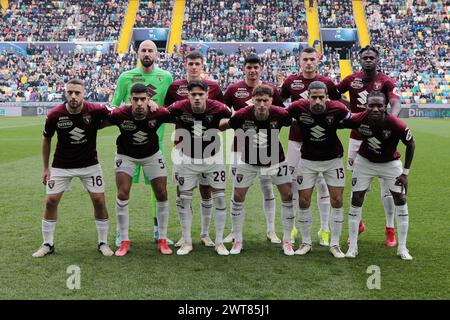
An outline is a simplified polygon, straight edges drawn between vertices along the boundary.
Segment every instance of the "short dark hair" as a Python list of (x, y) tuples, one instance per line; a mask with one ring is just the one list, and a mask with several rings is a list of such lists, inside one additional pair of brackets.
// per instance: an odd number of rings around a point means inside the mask
[(201, 51), (196, 50), (191, 52), (186, 56), (186, 62), (188, 59), (193, 60), (198, 59), (202, 59), (203, 62), (203, 55), (199, 52)]
[(260, 58), (257, 54), (253, 53), (251, 53), (247, 55), (244, 60), (244, 66), (248, 63), (256, 63), (260, 65), (262, 65), (261, 59)]
[(365, 52), (368, 51), (373, 51), (377, 57), (379, 56), (379, 52), (374, 46), (368, 45), (363, 48), (359, 50), (358, 54), (361, 55)]
[(266, 85), (258, 85), (253, 89), (252, 93), (252, 97), (257, 96), (265, 95), (269, 95), (272, 98), (274, 93), (273, 90), (270, 86)]
[(320, 81), (315, 81), (311, 82), (308, 88), (308, 92), (309, 92), (314, 89), (322, 89), (326, 92), (324, 93), (328, 93), (328, 89), (325, 83), (324, 83)]
[(301, 52), (301, 54), (306, 53), (317, 53), (317, 50), (315, 48), (311, 47), (308, 47), (304, 48)]
[(193, 80), (189, 82), (187, 86), (188, 91), (192, 91), (193, 88), (198, 87), (202, 89), (203, 91), (207, 91), (208, 89), (208, 85), (205, 81), (201, 80)]
[(380, 91), (370, 91), (372, 92), (368, 93), (366, 102), (368, 103), (369, 99), (369, 98), (374, 97), (382, 97), (384, 100), (385, 105), (386, 103), (386, 97), (384, 93)]
[(131, 88), (130, 92), (131, 96), (133, 93), (144, 93), (148, 94), (148, 87), (143, 84), (144, 83), (135, 83)]
[(85, 82), (82, 80), (78, 78), (72, 78), (74, 79), (70, 79), (66, 84), (71, 84), (80, 85), (84, 87), (85, 86)]

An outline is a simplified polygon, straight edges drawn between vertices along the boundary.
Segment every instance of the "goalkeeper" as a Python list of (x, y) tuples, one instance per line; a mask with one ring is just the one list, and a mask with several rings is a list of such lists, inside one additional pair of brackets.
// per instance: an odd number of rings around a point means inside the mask
[[(148, 87), (149, 94), (151, 98), (158, 106), (162, 106), (168, 89), (173, 80), (171, 73), (154, 66), (159, 56), (157, 48), (154, 42), (149, 40), (144, 40), (139, 46), (137, 54), (138, 58), (138, 68), (123, 72), (119, 77), (113, 99), (112, 105), (117, 107), (123, 104), (129, 104), (131, 86), (136, 83), (142, 83)], [(157, 241), (159, 236), (157, 227), (158, 223), (156, 215), (156, 202), (154, 194), (152, 189), (151, 194), (151, 208), (153, 216), (154, 226), (154, 240)], [(157, 130), (160, 148), (164, 158), (164, 131), (165, 125), (164, 124)], [(133, 180), (134, 183), (138, 183), (140, 179), (141, 166), (137, 164)], [(121, 241), (118, 229), (116, 227), (116, 246), (119, 247)], [(145, 185), (151, 185), (151, 183), (144, 174)], [(167, 241), (172, 244), (170, 240)]]

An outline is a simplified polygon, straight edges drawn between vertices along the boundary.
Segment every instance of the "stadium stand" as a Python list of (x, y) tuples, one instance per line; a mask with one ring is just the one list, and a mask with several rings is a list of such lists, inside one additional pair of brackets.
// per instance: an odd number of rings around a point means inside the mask
[(128, 1), (124, 0), (78, 0), (56, 1), (23, 0), (9, 1), (9, 6), (3, 17), (0, 27), (0, 41), (71, 41), (75, 40), (96, 41), (112, 41), (117, 40), (121, 26), (126, 5)]
[(140, 0), (139, 10), (136, 16), (136, 20), (135, 27), (139, 28), (162, 27), (170, 27), (174, 0), (160, 0), (158, 1)]
[(353, 15), (352, 0), (317, 0), (320, 22), (321, 27), (330, 28), (356, 28), (356, 26)]
[(3, 93), (2, 98), (3, 102), (24, 101), (58, 101), (62, 100), (63, 85), (69, 78), (78, 77), (85, 79), (88, 101), (111, 101), (118, 77), (123, 71), (134, 68), (136, 64), (136, 55), (133, 51), (125, 55), (118, 55), (111, 45), (107, 54), (97, 50), (76, 50), (68, 53), (64, 52), (58, 47), (50, 48), (44, 45), (30, 44), (27, 48), (25, 56), (19, 55), (9, 52), (0, 52), (0, 89)]
[(182, 39), (190, 41), (219, 41), (282, 42), (290, 41), (303, 42), (307, 40), (307, 31), (304, 1), (296, 0), (291, 1), (281, 0), (244, 0), (240, 1), (230, 0), (219, 1), (213, 0), (187, 0), (186, 5)]
[(366, 14), (372, 43), (380, 47), (382, 55), (382, 70), (398, 81), (403, 103), (447, 103), (450, 90), (450, 66), (449, 33), (450, 1), (423, 1), (366, 1)]

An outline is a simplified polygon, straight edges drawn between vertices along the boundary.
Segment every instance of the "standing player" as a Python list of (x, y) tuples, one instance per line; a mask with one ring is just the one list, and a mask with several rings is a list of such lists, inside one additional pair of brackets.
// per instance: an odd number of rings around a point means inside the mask
[(125, 105), (114, 110), (108, 118), (109, 125), (119, 126), (120, 134), (116, 141), (117, 149), (115, 160), (116, 183), (117, 187), (116, 210), (117, 223), (120, 234), (121, 245), (114, 255), (119, 256), (125, 256), (129, 250), (131, 243), (128, 237), (129, 215), (128, 201), (134, 172), (137, 164), (141, 165), (145, 176), (151, 183), (156, 199), (156, 213), (158, 221), (158, 248), (162, 254), (173, 254), (167, 243), (167, 233), (169, 209), (166, 186), (167, 182), (167, 177), (165, 165), (159, 146), (157, 131), (161, 124), (170, 120), (170, 113), (166, 108), (160, 107), (155, 112), (150, 112), (148, 104), (149, 100), (148, 87), (141, 83), (136, 83), (131, 88), (131, 105)]
[[(343, 79), (337, 86), (340, 93), (344, 93), (348, 91), (350, 95), (350, 109), (353, 114), (365, 111), (368, 93), (375, 91), (380, 91), (385, 94), (391, 107), (391, 114), (397, 117), (401, 109), (400, 100), (394, 80), (382, 73), (377, 71), (379, 59), (379, 52), (373, 47), (367, 46), (359, 51), (360, 63), (362, 67), (362, 72), (357, 72), (350, 75)], [(396, 242), (394, 224), (394, 211), (395, 207), (391, 192), (382, 178), (379, 179), (381, 190), (381, 199), (383, 203), (386, 219), (386, 226), (385, 230), (386, 238), (385, 242), (386, 246), (391, 247), (396, 246)], [(350, 137), (348, 151), (348, 159), (347, 170), (353, 170), (353, 164), (357, 153), (362, 141), (362, 135), (356, 130), (352, 130)], [(364, 231), (365, 227), (362, 219), (359, 228), (360, 233)]]
[[(123, 73), (119, 76), (112, 104), (117, 107), (123, 103), (128, 104), (130, 101), (130, 92), (131, 86), (135, 83), (142, 83), (148, 87), (150, 97), (158, 106), (163, 106), (167, 90), (173, 80), (172, 76), (169, 72), (156, 67), (155, 64), (159, 56), (156, 45), (151, 40), (146, 40), (141, 43), (137, 53), (141, 66)], [(153, 194), (151, 207), (152, 206), (154, 225), (154, 238), (156, 242), (159, 238), (157, 225), (158, 225), (156, 214), (156, 202)], [(164, 144), (163, 140), (164, 134), (164, 125), (161, 125), (158, 130), (159, 142), (160, 149), (164, 158)], [(138, 184), (140, 175), (140, 165), (138, 164), (132, 181)], [(117, 229), (116, 236), (116, 246), (120, 246), (120, 235)], [(145, 184), (150, 185), (152, 184), (144, 175)]]
[[(46, 187), (46, 195), (44, 214), (42, 222), (43, 245), (31, 256), (40, 257), (54, 253), (54, 235), (58, 211), (58, 205), (64, 192), (69, 190), (72, 178), (79, 177), (82, 182), (84, 189), (88, 191), (94, 207), (95, 222), (98, 235), (98, 249), (104, 256), (110, 256), (114, 254), (107, 244), (107, 237), (109, 224), (107, 208), (105, 203), (104, 188), (104, 181), (101, 167), (98, 161), (96, 147), (97, 132), (110, 112), (105, 106), (84, 102), (85, 92), (84, 81), (77, 79), (72, 79), (65, 85), (65, 96), (67, 101), (54, 108), (48, 115), (46, 120), (42, 143), (43, 173), (43, 182)], [(56, 131), (58, 139), (51, 169), (49, 163), (51, 145), (51, 140)]]
[(216, 229), (215, 250), (220, 255), (229, 255), (228, 251), (223, 244), (223, 235), (226, 219), (226, 209), (225, 190), (226, 184), (224, 163), (219, 134), (219, 125), (222, 120), (231, 117), (231, 110), (224, 104), (214, 100), (207, 99), (208, 93), (208, 85), (203, 80), (194, 80), (189, 82), (187, 87), (189, 99), (176, 102), (168, 107), (172, 117), (176, 119), (178, 126), (176, 134), (179, 141), (176, 148), (180, 149), (180, 153), (173, 153), (180, 156), (174, 161), (174, 170), (177, 174), (176, 179), (180, 193), (180, 202), (177, 206), (181, 222), (183, 242), (177, 251), (177, 255), (187, 255), (193, 250), (191, 234), (192, 216), (191, 204), (193, 191), (202, 177), (211, 189), (215, 209), (214, 214)]
[[(369, 188), (374, 177), (382, 178), (392, 194), (395, 205), (398, 233), (398, 246), (397, 253), (404, 260), (413, 260), (408, 251), (406, 245), (409, 220), (406, 198), (409, 170), (414, 156), (415, 144), (410, 131), (406, 124), (393, 115), (387, 114), (386, 97), (381, 91), (372, 91), (367, 96), (367, 111), (353, 115), (350, 119), (344, 122), (345, 126), (355, 128), (363, 139), (353, 164), (352, 187), (352, 204), (349, 210), (349, 225), (350, 245), (345, 257), (354, 258), (358, 255), (358, 228), (362, 215), (362, 208), (365, 194)], [(397, 150), (397, 146), (400, 139), (406, 146), (404, 169), (400, 160), (400, 154)]]
[(298, 100), (289, 106), (288, 111), (299, 125), (303, 139), (301, 147), (301, 161), (298, 169), (297, 184), (298, 182), (300, 215), (298, 219), (302, 239), (302, 243), (295, 254), (304, 255), (312, 250), (311, 231), (312, 220), (310, 206), (312, 192), (319, 174), (323, 176), (330, 194), (331, 212), (331, 232), (330, 251), (336, 259), (345, 257), (341, 250), (339, 242), (344, 221), (343, 194), (345, 183), (344, 165), (342, 160), (343, 152), (343, 147), (336, 133), (341, 121), (351, 116), (350, 112), (345, 105), (337, 101), (329, 101), (327, 93), (327, 87), (323, 82), (315, 81), (308, 86), (308, 100)]
[[(299, 62), (301, 68), (301, 72), (288, 76), (284, 82), (281, 89), (281, 98), (286, 99), (291, 98), (292, 102), (302, 99), (308, 99), (308, 88), (311, 83), (315, 81), (320, 81), (326, 84), (329, 98), (332, 100), (339, 100), (342, 96), (338, 93), (333, 81), (329, 78), (318, 74), (318, 65), (320, 61), (319, 53), (313, 47), (308, 47), (303, 49), (300, 55)], [(321, 173), (316, 180), (317, 196), (317, 205), (319, 209), (321, 229), (318, 232), (319, 241), (320, 245), (329, 246), (330, 233), (329, 229), (330, 197), (327, 186)], [(301, 132), (297, 124), (294, 122), (290, 129), (288, 147), (288, 163), (291, 171), (295, 171), (298, 167), (299, 162), (301, 158), (301, 149), (302, 141)], [(298, 186), (295, 182), (297, 174), (293, 174), (293, 189)], [(294, 189), (293, 194), (294, 199), (297, 197), (297, 193)], [(294, 204), (296, 206), (298, 202), (294, 200)]]
[[(230, 85), (225, 92), (224, 98), (227, 105), (235, 111), (237, 111), (245, 107), (253, 105), (252, 92), (255, 87), (262, 84), (270, 86), (273, 91), (273, 105), (284, 107), (282, 100), (275, 85), (266, 82), (261, 80), (261, 74), (263, 70), (263, 66), (261, 60), (258, 55), (252, 53), (246, 56), (243, 67), (244, 75), (244, 80), (238, 82)], [(282, 243), (275, 232), (275, 211), (276, 207), (275, 198), (272, 185), (272, 179), (267, 176), (259, 176), (261, 191), (263, 195), (263, 205), (266, 221), (267, 230), (266, 237), (273, 243)], [(240, 158), (240, 153), (237, 149), (237, 136), (232, 146), (231, 159), (231, 172), (234, 177), (237, 167), (237, 163)], [(225, 243), (232, 242), (234, 238), (233, 230), (224, 240)]]
[(291, 186), (291, 177), (281, 144), (279, 140), (279, 130), (284, 126), (291, 126), (292, 118), (287, 111), (283, 108), (272, 105), (274, 92), (270, 86), (264, 85), (257, 85), (252, 92), (253, 105), (245, 107), (233, 114), (229, 121), (223, 124), (222, 129), (231, 128), (237, 131), (237, 138), (238, 150), (241, 150), (241, 158), (238, 164), (234, 181), (234, 187), (231, 211), (232, 224), (235, 236), (230, 254), (239, 254), (243, 247), (244, 202), (249, 188), (253, 183), (256, 177), (264, 176), (277, 186), (282, 200), (283, 242), (282, 247), (285, 255), (294, 255), (290, 235), (294, 225), (295, 213), (293, 208)]
[[(208, 86), (208, 99), (216, 100), (222, 102), (223, 102), (223, 95), (220, 87), (217, 82), (200, 78), (204, 70), (204, 59), (199, 51), (193, 51), (187, 55), (185, 65), (187, 75), (186, 79), (176, 80), (170, 85), (165, 99), (165, 105), (168, 106), (177, 101), (188, 99), (188, 91), (187, 86), (190, 81), (195, 80), (203, 80)], [(209, 235), (209, 226), (211, 218), (212, 202), (211, 195), (211, 191), (206, 179), (201, 176), (199, 184), (199, 191), (201, 195), (201, 230), (200, 237), (203, 244), (211, 247), (215, 245)], [(184, 240), (182, 237), (175, 245), (175, 247), (180, 247)], [(180, 201), (177, 190), (177, 203), (181, 202)]]

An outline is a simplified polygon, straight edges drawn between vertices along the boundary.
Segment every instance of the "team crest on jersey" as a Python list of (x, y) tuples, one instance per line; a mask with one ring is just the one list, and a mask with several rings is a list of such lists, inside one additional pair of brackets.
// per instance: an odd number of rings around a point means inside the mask
[(83, 115), (83, 122), (88, 125), (91, 123), (92, 119), (91, 115), (90, 114), (87, 114)]
[(297, 182), (298, 184), (302, 184), (303, 180), (303, 176), (297, 176)]
[(183, 85), (179, 87), (177, 91), (176, 90), (177, 95), (182, 96), (186, 96), (188, 95), (188, 91), (187, 86)]
[(351, 181), (353, 187), (354, 186), (355, 186), (357, 182), (357, 178), (355, 177), (356, 178), (352, 178), (352, 183)]
[(151, 119), (153, 120), (149, 120), (148, 123), (149, 127), (152, 129), (156, 127), (157, 121), (156, 119)]
[(132, 131), (136, 130), (137, 126), (135, 125), (133, 121), (129, 120), (125, 120), (120, 124), (120, 128), (127, 131)]
[(236, 92), (234, 94), (235, 97), (239, 99), (244, 99), (250, 97), (250, 94), (246, 89), (242, 88), (238, 88)]
[(178, 177), (177, 182), (178, 180), (179, 185), (182, 185), (180, 186), (184, 185), (184, 177)]
[(61, 120), (57, 122), (57, 127), (60, 129), (66, 129), (72, 127), (73, 123), (71, 120), (67, 119), (65, 120)]
[(55, 185), (55, 181), (53, 180), (49, 180), (48, 179), (47, 184), (49, 188), (49, 189), (53, 189), (54, 185)]
[(256, 127), (254, 121), (250, 121), (246, 120), (242, 126), (243, 129), (246, 130), (252, 129), (256, 129)]
[(351, 82), (350, 86), (355, 89), (361, 89), (364, 87), (364, 83), (363, 85), (362, 79), (358, 78), (356, 78)]
[(278, 126), (278, 121), (271, 121), (270, 124), (270, 128), (272, 129), (276, 129)]
[(392, 131), (391, 133), (391, 130), (383, 130), (382, 133), (382, 135), (384, 139), (388, 139), (391, 135)]
[(236, 180), (239, 184), (243, 179), (243, 174), (237, 174), (236, 176)]
[(334, 116), (330, 115), (332, 116), (326, 116), (325, 119), (327, 124), (330, 125), (334, 122)]
[(306, 124), (312, 124), (314, 123), (314, 119), (309, 115), (305, 114), (302, 114), (301, 116), (300, 114), (299, 121)]
[(181, 121), (191, 123), (193, 123), (195, 119), (194, 118), (191, 114), (190, 114), (185, 113), (180, 116)]
[(291, 85), (291, 89), (296, 90), (301, 90), (305, 88), (305, 86), (303, 82), (301, 81), (303, 80), (294, 80), (292, 84)]
[(214, 117), (213, 115), (206, 115), (205, 118), (206, 122), (211, 123), (213, 121)]
[(366, 125), (362, 124), (358, 129), (358, 130), (362, 135), (371, 136), (373, 134), (372, 131), (368, 125)]
[(162, 77), (160, 76), (157, 77), (158, 82), (162, 83), (163, 81)]
[(116, 167), (120, 167), (122, 163), (122, 159), (117, 159), (116, 162)]
[(382, 83), (377, 81), (375, 83), (374, 81), (373, 87), (375, 91), (379, 91), (382, 87)]

